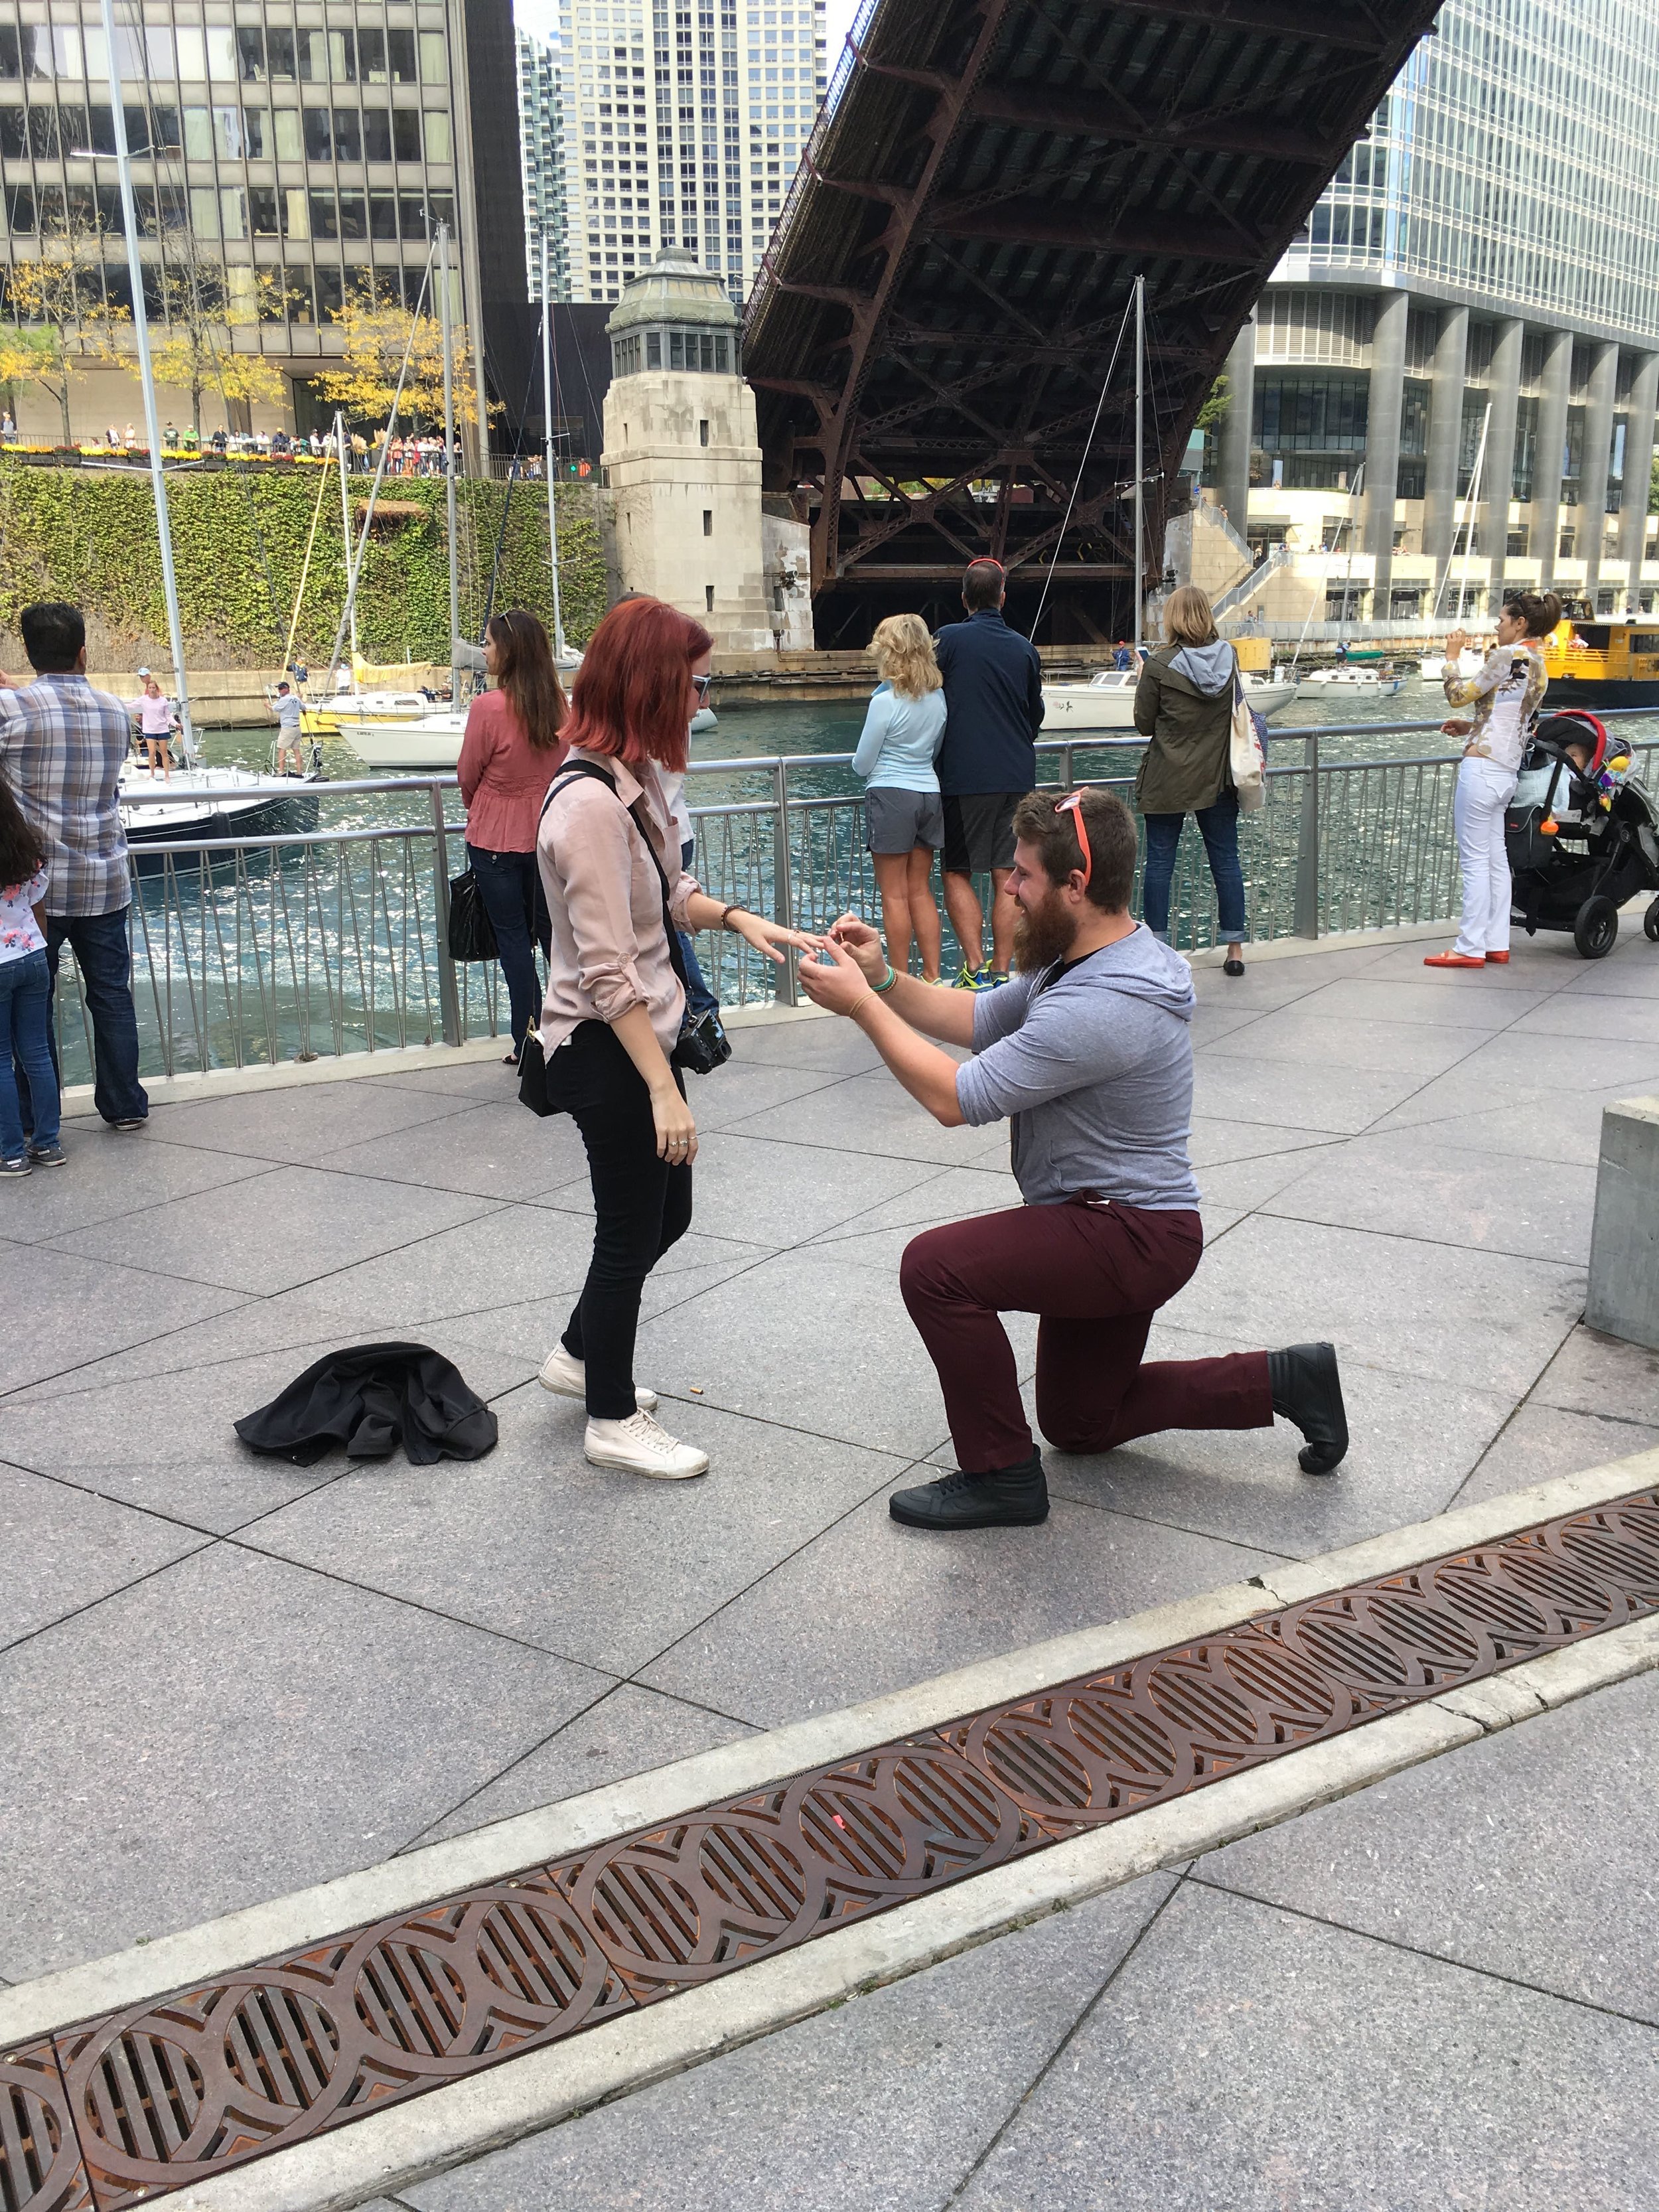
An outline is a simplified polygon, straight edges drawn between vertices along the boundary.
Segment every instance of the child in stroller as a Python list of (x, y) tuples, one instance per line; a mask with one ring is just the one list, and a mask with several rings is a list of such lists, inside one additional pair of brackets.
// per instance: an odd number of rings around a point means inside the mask
[[(1603, 957), (1617, 939), (1619, 907), (1642, 890), (1659, 889), (1659, 823), (1651, 799), (1631, 771), (1630, 751), (1595, 716), (1580, 708), (1543, 717), (1528, 738), (1505, 821), (1505, 840), (1513, 882), (1513, 915), (1530, 936), (1540, 928), (1570, 933), (1582, 957)], [(1644, 917), (1646, 935), (1659, 942), (1659, 898)]]

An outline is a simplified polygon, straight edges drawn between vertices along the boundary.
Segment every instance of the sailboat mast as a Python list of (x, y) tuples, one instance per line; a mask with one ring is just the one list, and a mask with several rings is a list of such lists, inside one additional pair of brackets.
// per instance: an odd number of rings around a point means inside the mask
[(1145, 348), (1145, 275), (1138, 275), (1135, 281), (1135, 388), (1133, 529), (1134, 532), (1133, 588), (1133, 645), (1138, 657), (1142, 648), (1144, 620), (1144, 389)]
[(101, 0), (101, 17), (106, 46), (112, 120), (145, 424), (177, 702), (187, 761), (196, 750), (186, 675), (157, 406), (149, 342), (143, 278), (114, 21), (113, 0)]
[(456, 646), (459, 639), (459, 605), (457, 543), (457, 504), (454, 452), (454, 425), (448, 231), (447, 224), (440, 222), (437, 234), (445, 427), (445, 465), (451, 656), (451, 706), (459, 708), (460, 672), (456, 662)]
[[(349, 474), (348, 435), (343, 413), (337, 410), (335, 420), (336, 441), (337, 445), (344, 556), (349, 575), (351, 566), (352, 535), (349, 499), (348, 477)], [(359, 651), (355, 600), (353, 596), (349, 605), (350, 647), (352, 657), (353, 689), (356, 689)]]
[(1458, 619), (1460, 625), (1466, 619), (1469, 564), (1471, 557), (1474, 516), (1478, 507), (1492, 407), (1489, 402), (1483, 420), (1482, 430), (1471, 481), (1470, 490), (1465, 505), (1463, 560), (1460, 577)]
[(556, 665), (564, 651), (562, 617), (556, 505), (556, 474), (551, 358), (552, 352), (550, 316), (549, 242), (544, 230), (541, 240), (542, 338), (545, 434), (545, 461), (554, 629), (554, 647)]

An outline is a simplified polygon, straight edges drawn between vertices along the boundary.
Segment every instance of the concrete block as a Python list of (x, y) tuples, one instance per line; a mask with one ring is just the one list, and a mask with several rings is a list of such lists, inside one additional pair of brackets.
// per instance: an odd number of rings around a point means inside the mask
[(1659, 1097), (1614, 1102), (1603, 1109), (1585, 1321), (1592, 1329), (1651, 1348), (1659, 1348)]

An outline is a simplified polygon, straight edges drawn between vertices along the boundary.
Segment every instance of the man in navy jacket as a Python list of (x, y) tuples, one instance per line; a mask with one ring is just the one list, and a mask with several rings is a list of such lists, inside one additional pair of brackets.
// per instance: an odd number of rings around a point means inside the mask
[[(1007, 980), (1017, 912), (1004, 890), (1014, 862), (1013, 812), (1018, 803), (1037, 783), (1034, 739), (1044, 719), (1041, 663), (1035, 647), (1003, 621), (1006, 575), (1000, 562), (986, 557), (969, 564), (961, 592), (968, 619), (943, 628), (934, 640), (947, 712), (945, 732), (937, 764), (944, 809), (944, 891), (945, 906), (963, 956), (957, 986), (981, 989)], [(994, 884), (992, 966), (984, 965), (983, 915), (972, 878), (988, 871)]]

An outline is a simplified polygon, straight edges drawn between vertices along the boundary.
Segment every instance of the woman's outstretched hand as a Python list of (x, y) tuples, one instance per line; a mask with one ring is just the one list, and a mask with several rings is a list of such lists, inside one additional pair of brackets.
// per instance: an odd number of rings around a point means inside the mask
[(787, 946), (800, 951), (811, 951), (820, 941), (817, 938), (768, 921), (745, 911), (732, 915), (731, 929), (755, 950), (781, 966), (786, 956), (777, 947)]

